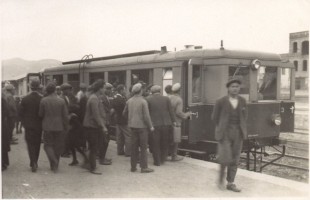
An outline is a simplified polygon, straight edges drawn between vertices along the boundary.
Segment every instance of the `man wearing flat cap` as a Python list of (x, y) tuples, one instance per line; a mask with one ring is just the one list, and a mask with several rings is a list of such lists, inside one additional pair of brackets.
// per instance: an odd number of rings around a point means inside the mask
[(169, 96), (174, 114), (175, 114), (176, 125), (173, 129), (173, 144), (170, 146), (171, 150), (170, 149), (171, 155), (171, 161), (179, 161), (183, 159), (183, 157), (178, 156), (177, 153), (178, 149), (178, 145), (181, 141), (181, 125), (183, 120), (190, 119), (191, 114), (188, 112), (183, 112), (183, 101), (180, 95), (181, 86), (180, 83), (176, 83), (172, 86), (171, 91), (172, 89), (172, 95)]
[(106, 155), (110, 139), (110, 135), (109, 135), (111, 131), (110, 129), (111, 121), (111, 113), (112, 107), (110, 99), (111, 93), (112, 95), (112, 90), (113, 86), (109, 83), (105, 83), (104, 87), (104, 91), (103, 93), (100, 97), (101, 102), (102, 102), (105, 114), (105, 124), (108, 131), (106, 135), (99, 135), (99, 155), (100, 159), (99, 163), (102, 165), (111, 165), (112, 163), (112, 159), (106, 158)]
[(64, 141), (65, 135), (68, 130), (68, 112), (67, 107), (65, 101), (61, 98), (57, 97), (55, 91), (57, 86), (51, 81), (46, 87), (47, 96), (43, 98), (40, 103), (39, 111), (39, 115), (42, 119), (42, 127), (44, 132), (43, 135), (44, 145), (44, 149), (46, 153), (50, 163), (50, 167), (53, 172), (57, 172), (59, 163), (60, 156), (63, 151), (64, 147)]
[(154, 130), (152, 133), (152, 152), (154, 161), (154, 165), (159, 166), (165, 162), (167, 158), (168, 152), (168, 144), (169, 132), (173, 124), (175, 124), (175, 117), (172, 108), (170, 100), (168, 97), (161, 95), (161, 88), (159, 85), (155, 85), (150, 88), (152, 94), (145, 99), (147, 100), (152, 123), (153, 121)]
[(155, 170), (148, 168), (147, 155), (147, 150), (149, 130), (152, 132), (154, 129), (150, 116), (147, 102), (142, 95), (142, 84), (137, 82), (132, 88), (132, 93), (134, 96), (129, 99), (126, 103), (126, 105), (124, 109), (123, 114), (128, 120), (128, 125), (131, 129), (131, 141), (132, 145), (131, 152), (131, 172), (137, 171), (136, 165), (138, 160), (139, 152), (139, 147), (141, 151), (140, 157), (140, 161), (141, 173), (149, 173)]
[(31, 92), (22, 99), (20, 109), (20, 115), (22, 123), (25, 128), (25, 138), (26, 140), (28, 153), (30, 161), (30, 165), (32, 172), (36, 172), (38, 167), (38, 160), (40, 152), (41, 139), (42, 135), (42, 119), (39, 115), (39, 110), (40, 102), (43, 96), (39, 93), (40, 87), (40, 81), (37, 79), (31, 81), (30, 86)]
[(8, 107), (8, 126), (10, 142), (12, 144), (18, 144), (17, 140), (18, 140), (17, 138), (13, 137), (13, 131), (15, 127), (15, 122), (17, 118), (18, 112), (17, 114), (17, 109), (14, 97), (13, 96), (15, 92), (15, 88), (12, 84), (8, 84), (4, 87), (5, 91), (5, 95)]
[(226, 178), (227, 182), (226, 189), (236, 192), (242, 191), (234, 184), (235, 177), (237, 172), (237, 168), (242, 148), (243, 141), (246, 137), (247, 133), (246, 126), (247, 110), (246, 101), (243, 97), (239, 96), (241, 81), (237, 79), (232, 79), (227, 82), (226, 86), (228, 90), (228, 95), (221, 98), (217, 100), (212, 114), (212, 118), (216, 125), (215, 134), (215, 138), (218, 142), (218, 146), (217, 159), (220, 164), (220, 168), (219, 181), (218, 185), (220, 189), (224, 189), (224, 181), (225, 171), (227, 167), (227, 174)]

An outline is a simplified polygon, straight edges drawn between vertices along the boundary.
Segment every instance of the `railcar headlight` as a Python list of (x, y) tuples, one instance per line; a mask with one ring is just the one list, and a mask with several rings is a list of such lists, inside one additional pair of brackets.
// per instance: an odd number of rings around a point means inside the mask
[(261, 65), (261, 63), (258, 59), (254, 59), (256, 60), (253, 60), (251, 64), (251, 68), (254, 70), (258, 70)]
[(281, 125), (282, 121), (280, 115), (279, 114), (275, 114), (273, 115), (272, 116), (272, 122), (276, 125), (278, 126)]

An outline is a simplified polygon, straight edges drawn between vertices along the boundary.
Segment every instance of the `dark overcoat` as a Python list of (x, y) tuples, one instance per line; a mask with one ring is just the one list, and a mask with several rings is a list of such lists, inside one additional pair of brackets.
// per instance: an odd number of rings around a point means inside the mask
[[(225, 131), (227, 131), (227, 128), (229, 124), (229, 119), (230, 107), (229, 96), (225, 96), (217, 100), (212, 114), (212, 120), (214, 121), (216, 125), (215, 132), (215, 139), (218, 141), (223, 139)], [(246, 101), (243, 97), (239, 96), (238, 97), (238, 107), (240, 119), (240, 128), (242, 132), (243, 138), (244, 139), (248, 138), (247, 137), (246, 118), (247, 120), (247, 108)]]

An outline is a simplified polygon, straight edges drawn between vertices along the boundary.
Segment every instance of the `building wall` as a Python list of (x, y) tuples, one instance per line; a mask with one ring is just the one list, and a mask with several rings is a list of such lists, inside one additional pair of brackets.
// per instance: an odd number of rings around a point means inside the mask
[[(296, 69), (295, 74), (296, 84), (295, 82), (296, 89), (307, 89), (308, 87), (309, 67), (309, 31), (302, 31), (304, 32), (300, 32), (290, 33), (289, 38), (289, 53), (283, 54), (281, 54), (281, 58), (285, 60), (288, 60), (293, 63), (296, 61), (298, 62), (297, 71)], [(306, 40), (308, 43), (308, 53), (303, 55), (302, 50), (302, 45)], [(307, 64), (305, 70), (303, 64), (305, 60)], [(294, 48), (294, 43), (297, 44), (297, 48)]]

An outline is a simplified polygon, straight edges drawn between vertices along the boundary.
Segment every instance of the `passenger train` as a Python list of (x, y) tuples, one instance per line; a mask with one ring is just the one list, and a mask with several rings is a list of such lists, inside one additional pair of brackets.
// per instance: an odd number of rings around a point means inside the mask
[[(240, 79), (242, 82), (240, 94), (247, 100), (248, 110), (248, 118), (247, 122), (248, 134), (244, 142), (243, 151), (247, 153), (247, 168), (250, 169), (250, 156), (253, 155), (256, 161), (256, 155), (266, 155), (265, 147), (281, 145), (282, 157), (285, 153), (285, 142), (279, 139), (280, 132), (294, 132), (294, 68), (291, 63), (282, 61), (280, 55), (272, 53), (230, 50), (222, 48), (214, 49), (191, 48), (172, 52), (167, 51), (165, 46), (159, 51), (150, 51), (95, 58), (89, 55), (86, 59), (64, 62), (61, 66), (43, 70), (42, 79), (44, 84), (54, 80), (59, 85), (65, 82), (71, 84), (76, 92), (80, 83), (92, 84), (95, 80), (100, 78), (114, 85), (123, 84), (128, 88), (133, 84), (134, 77), (148, 84), (156, 84), (162, 86), (164, 96), (164, 89), (167, 84), (181, 83), (181, 96), (184, 101), (184, 111), (189, 111), (192, 115), (191, 119), (184, 122), (182, 126), (182, 141), (180, 147), (180, 153), (192, 155), (207, 160), (213, 159), (216, 152), (216, 142), (214, 136), (215, 126), (211, 118), (212, 111), (217, 99), (227, 94), (226, 83), (232, 77)], [(256, 172), (256, 163), (254, 163), (254, 169)]]

